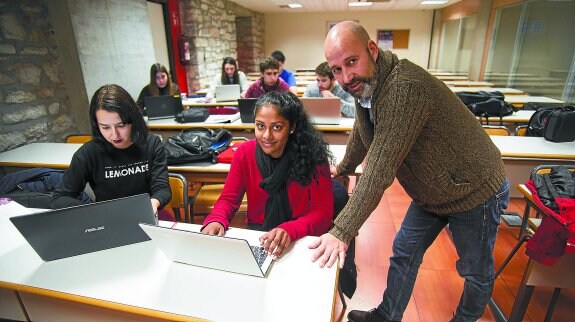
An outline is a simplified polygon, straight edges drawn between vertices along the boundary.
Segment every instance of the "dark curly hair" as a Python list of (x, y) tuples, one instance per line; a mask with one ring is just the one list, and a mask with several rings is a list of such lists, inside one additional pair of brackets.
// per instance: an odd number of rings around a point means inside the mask
[(146, 142), (148, 131), (141, 111), (131, 96), (125, 89), (118, 85), (112, 84), (101, 86), (94, 94), (91, 100), (89, 114), (93, 137), (105, 140), (100, 131), (96, 115), (96, 111), (101, 110), (118, 113), (122, 121), (126, 124), (132, 124), (131, 139), (134, 144), (141, 144)]
[(278, 113), (289, 122), (289, 128), (295, 127), (294, 132), (290, 134), (287, 142), (286, 149), (290, 148), (297, 152), (292, 164), (289, 177), (293, 180), (305, 185), (309, 185), (312, 179), (317, 177), (316, 169), (317, 165), (333, 163), (333, 156), (329, 149), (329, 145), (315, 128), (304, 111), (302, 104), (296, 95), (290, 92), (286, 92), (270, 91), (257, 100), (254, 112), (255, 115), (264, 106), (272, 106), (277, 109)]

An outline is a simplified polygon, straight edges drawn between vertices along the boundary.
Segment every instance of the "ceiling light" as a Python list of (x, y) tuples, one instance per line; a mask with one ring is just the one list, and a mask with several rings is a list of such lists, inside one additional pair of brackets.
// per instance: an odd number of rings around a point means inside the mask
[(350, 7), (354, 7), (367, 6), (371, 6), (372, 4), (372, 2), (349, 2), (348, 5)]
[(303, 6), (301, 4), (297, 3), (290, 3), (292, 4), (288, 4), (288, 7), (293, 9), (294, 8), (302, 8)]
[(444, 4), (448, 2), (448, 0), (425, 0), (421, 2), (421, 5), (439, 5)]

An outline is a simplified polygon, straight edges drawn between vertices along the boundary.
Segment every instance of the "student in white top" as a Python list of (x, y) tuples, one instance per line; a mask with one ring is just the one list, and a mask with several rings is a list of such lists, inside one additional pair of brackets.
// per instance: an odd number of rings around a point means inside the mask
[(206, 98), (211, 100), (215, 95), (216, 87), (221, 85), (236, 84), (240, 84), (240, 94), (243, 98), (249, 86), (246, 75), (241, 71), (238, 70), (237, 64), (235, 59), (231, 57), (227, 57), (223, 59), (221, 74), (215, 76), (210, 86), (208, 93), (206, 94)]

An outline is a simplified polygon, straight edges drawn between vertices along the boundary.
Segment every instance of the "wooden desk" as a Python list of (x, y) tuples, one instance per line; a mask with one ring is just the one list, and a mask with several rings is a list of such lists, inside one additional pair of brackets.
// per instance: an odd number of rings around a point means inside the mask
[[(511, 136), (491, 136), (491, 139), (501, 152), (502, 158), (511, 187), (515, 187), (519, 184), (525, 183), (529, 178), (532, 169), (539, 165), (547, 164), (551, 165), (556, 164), (575, 164), (575, 142), (557, 143), (548, 141), (541, 137)], [(511, 189), (511, 197), (522, 197), (522, 195), (515, 189)]]
[[(32, 321), (102, 321), (125, 320), (152, 321), (164, 320), (181, 321), (202, 321), (206, 320), (239, 322), (246, 321), (301, 321), (303, 313), (307, 321), (334, 321), (333, 310), (337, 293), (337, 267), (321, 268), (310, 260), (312, 251), (307, 246), (318, 237), (306, 237), (294, 243), (292, 248), (278, 261), (274, 262), (266, 278), (259, 278), (176, 263), (169, 261), (152, 241), (144, 242), (44, 263), (9, 221), (8, 216), (32, 212), (28, 209), (15, 211), (16, 207), (9, 208), (0, 205), (0, 298), (9, 299), (0, 303), (0, 318), (27, 320), (23, 314), (17, 315), (20, 308), (16, 294), (20, 297), (24, 308)], [(244, 238), (256, 243), (262, 232), (233, 228), (227, 232), (227, 236)], [(181, 223), (177, 223), (176, 228), (198, 231), (201, 226)], [(160, 222), (165, 226), (172, 223)]]
[(489, 92), (498, 91), (505, 95), (517, 95), (524, 94), (524, 92), (520, 90), (512, 88), (500, 87), (450, 87), (450, 89), (454, 92), (472, 92), (485, 91)]
[(523, 106), (525, 104), (530, 102), (537, 103), (564, 103), (563, 101), (543, 96), (518, 95), (511, 95), (505, 97), (505, 101), (510, 104), (514, 105), (514, 106), (519, 108)]

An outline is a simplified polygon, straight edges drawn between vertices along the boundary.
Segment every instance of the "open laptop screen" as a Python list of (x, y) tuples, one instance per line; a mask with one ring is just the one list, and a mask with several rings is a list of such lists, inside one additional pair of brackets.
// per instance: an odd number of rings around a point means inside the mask
[(139, 227), (139, 223), (155, 224), (156, 220), (151, 205), (149, 194), (141, 194), (128, 197), (89, 204), (20, 216), (10, 217), (12, 222), (40, 257), (45, 261), (49, 261), (83, 254), (150, 240), (146, 233)]

